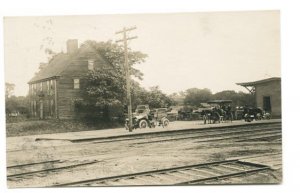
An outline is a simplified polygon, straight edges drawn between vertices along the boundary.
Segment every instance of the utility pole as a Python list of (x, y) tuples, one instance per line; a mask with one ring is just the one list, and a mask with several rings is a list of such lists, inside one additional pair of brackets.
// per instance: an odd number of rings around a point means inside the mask
[(123, 42), (124, 46), (124, 64), (126, 79), (126, 80), (127, 100), (129, 124), (129, 132), (132, 132), (133, 128), (132, 117), (132, 111), (131, 92), (131, 88), (130, 74), (128, 60), (128, 45), (127, 41), (130, 40), (138, 38), (136, 37), (138, 36), (131, 37), (127, 37), (127, 32), (131, 31), (136, 29), (136, 27), (125, 28), (124, 26), (123, 30), (116, 32), (116, 34), (123, 34), (123, 39), (115, 41), (118, 43), (119, 42)]

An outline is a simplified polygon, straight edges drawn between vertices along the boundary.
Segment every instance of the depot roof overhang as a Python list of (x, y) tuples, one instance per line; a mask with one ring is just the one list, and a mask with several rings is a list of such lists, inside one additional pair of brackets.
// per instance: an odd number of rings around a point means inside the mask
[(282, 79), (279, 77), (274, 77), (266, 79), (250, 82), (238, 83), (235, 84), (246, 87), (249, 86), (254, 86), (265, 83), (273, 81), (279, 81)]

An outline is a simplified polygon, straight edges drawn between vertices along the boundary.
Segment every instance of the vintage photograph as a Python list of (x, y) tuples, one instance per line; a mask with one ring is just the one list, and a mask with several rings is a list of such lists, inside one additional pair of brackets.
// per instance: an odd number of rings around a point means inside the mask
[(219, 185), (236, 184), (280, 184), (282, 180), (281, 66), (280, 45), (280, 11), (275, 10), (267, 11), (243, 11), (143, 14), (76, 15), (70, 16), (14, 16), (4, 17), (5, 108), (6, 126), (6, 170), (8, 188), (48, 187), (161, 186)]

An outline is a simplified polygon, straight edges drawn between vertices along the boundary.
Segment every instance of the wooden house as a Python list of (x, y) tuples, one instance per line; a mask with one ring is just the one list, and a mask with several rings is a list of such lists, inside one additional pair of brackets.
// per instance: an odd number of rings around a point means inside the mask
[(82, 99), (83, 90), (85, 89), (86, 80), (85, 78), (89, 70), (93, 70), (96, 68), (106, 64), (102, 57), (97, 55), (92, 49), (83, 46), (79, 48), (77, 39), (67, 40), (67, 53), (62, 53), (55, 55), (47, 65), (43, 68), (28, 82), (29, 86), (30, 108), (30, 113), (32, 117), (43, 119), (47, 118), (68, 119), (73, 119), (76, 115), (74, 105), (74, 101)]

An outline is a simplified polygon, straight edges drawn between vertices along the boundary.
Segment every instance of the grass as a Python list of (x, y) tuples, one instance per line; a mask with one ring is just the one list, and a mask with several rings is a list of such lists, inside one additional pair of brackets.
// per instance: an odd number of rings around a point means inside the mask
[(7, 122), (6, 125), (6, 136), (8, 137), (21, 136), (33, 135), (46, 134), (58, 133), (71, 132), (84, 131), (93, 130), (97, 130), (111, 128), (122, 127), (122, 125), (118, 123), (99, 123), (95, 124), (87, 123), (81, 121), (71, 120), (27, 120), (25, 121), (18, 121), (20, 122), (11, 123)]

